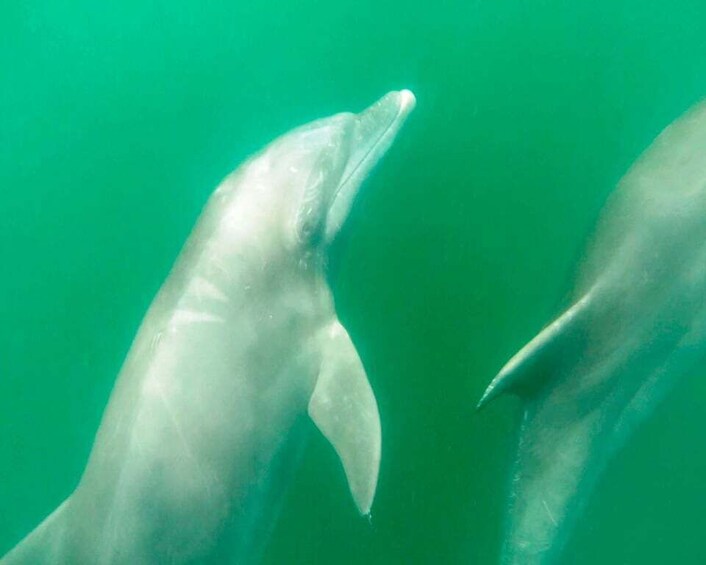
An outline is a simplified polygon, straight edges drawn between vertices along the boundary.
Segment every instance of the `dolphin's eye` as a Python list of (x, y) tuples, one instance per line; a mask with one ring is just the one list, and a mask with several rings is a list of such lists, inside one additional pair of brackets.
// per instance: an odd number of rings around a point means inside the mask
[(302, 243), (314, 242), (318, 234), (322, 233), (323, 225), (321, 214), (316, 213), (315, 209), (309, 208), (300, 210), (297, 219), (297, 239)]

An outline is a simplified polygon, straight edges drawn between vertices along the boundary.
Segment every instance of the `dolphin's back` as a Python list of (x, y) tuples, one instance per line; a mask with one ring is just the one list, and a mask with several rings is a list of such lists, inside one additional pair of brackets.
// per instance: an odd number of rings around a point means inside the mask
[(644, 260), (647, 251), (660, 252), (660, 260), (669, 259), (675, 248), (686, 244), (685, 238), (706, 234), (706, 159), (706, 102), (702, 102), (664, 130), (630, 168), (606, 202), (587, 250), (580, 274), (578, 296), (587, 291), (605, 271), (607, 265), (619, 261)]

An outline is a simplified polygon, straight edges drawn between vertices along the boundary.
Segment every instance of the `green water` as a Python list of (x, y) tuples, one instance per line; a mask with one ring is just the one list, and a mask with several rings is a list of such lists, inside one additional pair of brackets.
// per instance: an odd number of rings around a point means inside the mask
[[(359, 110), (391, 88), (413, 88), (419, 103), (391, 152), (369, 180), (333, 254), (332, 281), (341, 314), (362, 353), (383, 417), (383, 461), (372, 523), (358, 517), (334, 452), (319, 435), (314, 438), (293, 484), (267, 553), (267, 563), (491, 564), (497, 562), (517, 405), (510, 398), (477, 415), (472, 410), (485, 385), (507, 358), (555, 314), (566, 295), (585, 240), (607, 195), (630, 164), (664, 126), (706, 94), (706, 4), (701, 0), (673, 0), (669, 2), (506, 0), (413, 2), (225, 1), (167, 3), (9, 0), (0, 6), (0, 507), (0, 554), (4, 553), (70, 493), (80, 475), (115, 376), (140, 320), (213, 186), (247, 155), (294, 125), (341, 110)], [(565, 554), (569, 564), (706, 563), (703, 539), (706, 385), (698, 372), (686, 377), (608, 469)]]

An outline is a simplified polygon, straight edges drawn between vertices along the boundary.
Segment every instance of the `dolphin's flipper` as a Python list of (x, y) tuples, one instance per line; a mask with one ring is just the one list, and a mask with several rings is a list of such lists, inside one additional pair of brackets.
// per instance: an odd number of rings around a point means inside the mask
[(381, 428), (377, 405), (363, 366), (349, 335), (337, 320), (326, 328), (324, 338), (327, 342), (323, 348), (324, 353), (320, 373), (308, 407), (308, 413), (317, 426), (334, 447), (342, 462), (353, 498), (361, 514), (369, 513), (376, 490), (381, 452)]
[(505, 364), (498, 374), (490, 383), (477, 405), (477, 409), (481, 409), (496, 397), (504, 393), (511, 393), (525, 396), (538, 389), (547, 379), (547, 366), (552, 363), (552, 357), (566, 345), (567, 341), (574, 340), (580, 335), (587, 309), (591, 301), (592, 292), (588, 292), (529, 342)]

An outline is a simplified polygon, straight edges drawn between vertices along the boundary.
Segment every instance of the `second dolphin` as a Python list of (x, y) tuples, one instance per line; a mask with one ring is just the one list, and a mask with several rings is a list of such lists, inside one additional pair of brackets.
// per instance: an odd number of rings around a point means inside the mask
[(543, 565), (557, 561), (573, 524), (611, 454), (621, 446), (632, 428), (649, 412), (674, 380), (706, 357), (706, 104), (700, 105), (663, 131), (626, 175), (607, 204), (575, 291), (571, 306), (516, 354), (504, 367), (486, 390), (479, 407), (505, 391), (522, 397), (523, 412), (502, 562), (509, 565)]

